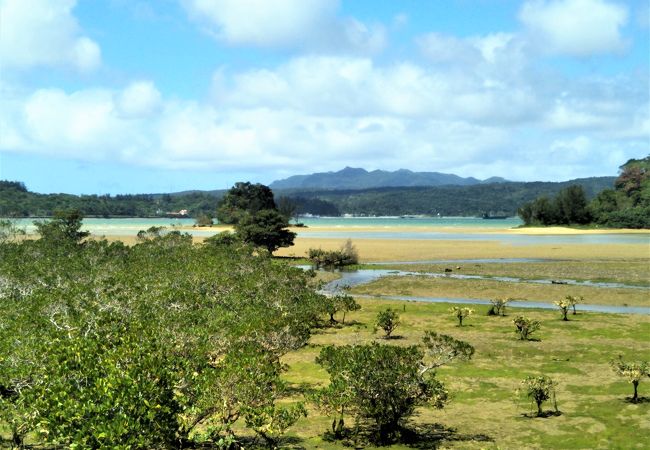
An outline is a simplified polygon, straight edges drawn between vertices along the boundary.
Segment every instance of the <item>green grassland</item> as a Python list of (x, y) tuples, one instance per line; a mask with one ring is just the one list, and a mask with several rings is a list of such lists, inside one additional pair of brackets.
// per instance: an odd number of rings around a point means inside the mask
[[(637, 258), (626, 260), (595, 260), (583, 261), (577, 260), (519, 263), (465, 263), (390, 265), (383, 266), (380, 268), (433, 273), (443, 273), (446, 268), (452, 268), (456, 274), (473, 275), (507, 277), (514, 277), (526, 280), (537, 279), (571, 279), (580, 281), (613, 282), (644, 286), (650, 286), (650, 263), (647, 259)], [(377, 268), (377, 266), (367, 265), (363, 268)]]
[[(425, 330), (433, 330), (471, 343), (477, 349), (472, 361), (451, 364), (438, 370), (438, 378), (445, 383), (453, 399), (442, 411), (422, 407), (412, 425), (421, 432), (421, 442), (410, 445), (396, 444), (389, 448), (499, 448), (503, 449), (540, 448), (648, 448), (642, 437), (650, 432), (650, 402), (632, 404), (625, 400), (633, 393), (631, 385), (614, 374), (607, 361), (620, 355), (627, 359), (649, 359), (650, 317), (637, 315), (580, 313), (563, 322), (558, 311), (525, 310), (524, 314), (543, 323), (535, 341), (520, 341), (515, 335), (511, 319), (522, 311), (508, 309), (506, 318), (486, 316), (487, 307), (479, 305), (461, 328), (448, 312), (449, 304), (432, 304), (359, 298), (362, 310), (348, 314), (345, 325), (323, 329), (311, 338), (309, 345), (284, 357), (288, 370), (284, 376), (298, 394), (326, 384), (328, 379), (326, 372), (313, 362), (323, 345), (363, 343), (379, 340), (391, 345), (411, 345), (419, 342)], [(557, 405), (562, 415), (545, 418), (529, 418), (533, 405), (514, 393), (526, 375), (545, 374), (557, 381)], [(339, 443), (324, 441), (322, 437), (332, 420), (310, 407), (308, 417), (300, 421), (289, 434), (288, 446), (328, 449), (346, 448)], [(387, 307), (398, 308), (402, 323), (395, 332), (400, 338), (385, 341), (372, 331), (377, 312)], [(640, 394), (650, 398), (650, 379), (640, 384)]]

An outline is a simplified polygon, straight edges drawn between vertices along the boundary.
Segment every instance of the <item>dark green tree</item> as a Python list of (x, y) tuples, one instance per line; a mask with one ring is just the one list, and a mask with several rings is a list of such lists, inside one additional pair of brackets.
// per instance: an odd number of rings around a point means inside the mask
[(572, 185), (560, 191), (556, 197), (556, 205), (560, 220), (566, 224), (585, 224), (591, 222), (591, 217), (587, 206), (587, 202), (584, 190), (581, 185)]
[(83, 216), (79, 210), (68, 210), (66, 211), (55, 211), (52, 219), (48, 221), (34, 221), (38, 233), (44, 241), (60, 243), (78, 244), (91, 233), (81, 230)]
[(246, 214), (242, 216), (235, 226), (236, 233), (244, 242), (253, 244), (253, 245), (266, 248), (271, 253), (281, 247), (287, 247), (292, 245), (296, 234), (286, 229), (289, 225), (288, 220), (275, 209), (264, 209), (252, 214)]
[(263, 210), (277, 210), (272, 191), (270, 188), (261, 184), (252, 184), (249, 182), (238, 182), (226, 193), (219, 203), (216, 214), (218, 221), (223, 224), (238, 224), (246, 215), (253, 216)]

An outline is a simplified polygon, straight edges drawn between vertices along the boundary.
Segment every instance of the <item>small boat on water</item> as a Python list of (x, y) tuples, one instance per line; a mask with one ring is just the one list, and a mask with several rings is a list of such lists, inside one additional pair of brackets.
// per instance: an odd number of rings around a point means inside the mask
[(492, 215), (488, 213), (484, 213), (482, 216), (482, 219), (506, 219), (510, 217), (507, 215)]

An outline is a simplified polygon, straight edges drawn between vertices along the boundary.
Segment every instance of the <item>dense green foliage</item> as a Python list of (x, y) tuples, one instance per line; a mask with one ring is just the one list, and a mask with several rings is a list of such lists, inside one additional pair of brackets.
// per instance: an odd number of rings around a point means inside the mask
[(237, 224), (246, 216), (253, 216), (263, 210), (277, 210), (272, 191), (266, 186), (258, 183), (254, 184), (247, 182), (238, 182), (222, 197), (217, 208), (216, 216), (219, 222), (225, 224)]
[(359, 260), (358, 252), (350, 239), (348, 239), (344, 245), (338, 250), (327, 250), (311, 248), (308, 251), (308, 258), (316, 268), (337, 268), (357, 264)]
[[(33, 441), (74, 448), (174, 448), (194, 439), (225, 443), (237, 441), (234, 430), (246, 426), (270, 445), (305, 412), (301, 405), (279, 404), (286, 390), (280, 375), (284, 369), (280, 356), (307, 343), (311, 329), (325, 312), (326, 299), (307, 286), (307, 274), (262, 256), (253, 256), (252, 248), (235, 240), (231, 243), (211, 241), (204, 245), (194, 245), (190, 236), (175, 231), (151, 230), (140, 235), (139, 243), (132, 247), (104, 241), (82, 241), (73, 233), (57, 241), (46, 239), (0, 243), (0, 421), (10, 426), (15, 446), (26, 436)], [(65, 223), (64, 217), (53, 222)]]
[(556, 196), (551, 198), (543, 196), (523, 205), (519, 208), (518, 213), (526, 225), (567, 225), (576, 224), (583, 225), (591, 222), (592, 216), (588, 208), (587, 200), (583, 188), (578, 185), (573, 185), (559, 191)]
[[(330, 385), (319, 391), (315, 397), (318, 405), (327, 412), (337, 417), (341, 425), (337, 430), (341, 433), (345, 415), (351, 415), (356, 422), (355, 430), (364, 422), (369, 422), (373, 425), (375, 440), (381, 443), (385, 443), (397, 438), (407, 419), (415, 412), (415, 408), (426, 403), (441, 409), (447, 400), (448, 394), (441, 382), (436, 380), (432, 371), (420, 371), (424, 354), (418, 346), (399, 347), (373, 343), (369, 345), (330, 346), (323, 348), (316, 361), (330, 374)], [(336, 424), (333, 431), (337, 431)]]
[(615, 189), (604, 190), (591, 202), (590, 207), (596, 222), (605, 226), (629, 228), (650, 228), (650, 156), (639, 160), (632, 159), (620, 167), (620, 174), (615, 183)]
[(214, 212), (217, 199), (222, 193), (189, 192), (181, 195), (157, 194), (115, 195), (83, 195), (79, 196), (67, 194), (40, 194), (28, 191), (22, 183), (0, 180), (0, 217), (47, 217), (52, 216), (55, 210), (79, 210), (84, 216), (105, 217), (163, 217), (169, 213), (187, 209), (189, 215), (194, 217), (201, 213), (209, 214)]
[(280, 213), (276, 210), (272, 209), (264, 209), (252, 214), (244, 214), (235, 226), (236, 233), (243, 241), (260, 247), (264, 247), (271, 253), (281, 247), (288, 247), (292, 245), (296, 235), (297, 234), (286, 229), (289, 225), (288, 220)]
[(591, 202), (587, 204), (586, 196), (579, 186), (571, 186), (559, 192), (555, 198), (543, 196), (524, 204), (519, 208), (518, 213), (526, 225), (560, 225), (596, 223), (605, 226), (623, 228), (650, 228), (650, 156), (639, 160), (632, 159), (620, 167), (620, 174), (615, 183), (615, 189), (606, 189), (600, 192)]

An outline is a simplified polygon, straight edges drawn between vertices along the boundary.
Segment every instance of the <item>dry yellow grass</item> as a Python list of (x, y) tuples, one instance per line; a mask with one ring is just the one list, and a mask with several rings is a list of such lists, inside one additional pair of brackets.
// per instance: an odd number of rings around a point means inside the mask
[[(389, 261), (411, 261), (437, 259), (511, 258), (579, 259), (615, 259), (646, 258), (650, 259), (650, 247), (636, 244), (560, 244), (538, 245), (513, 245), (492, 241), (424, 240), (353, 239), (353, 243), (357, 248), (362, 262)], [(280, 249), (275, 254), (282, 256), (305, 256), (309, 248), (338, 249), (343, 245), (346, 239), (335, 239), (298, 237), (292, 247)]]

